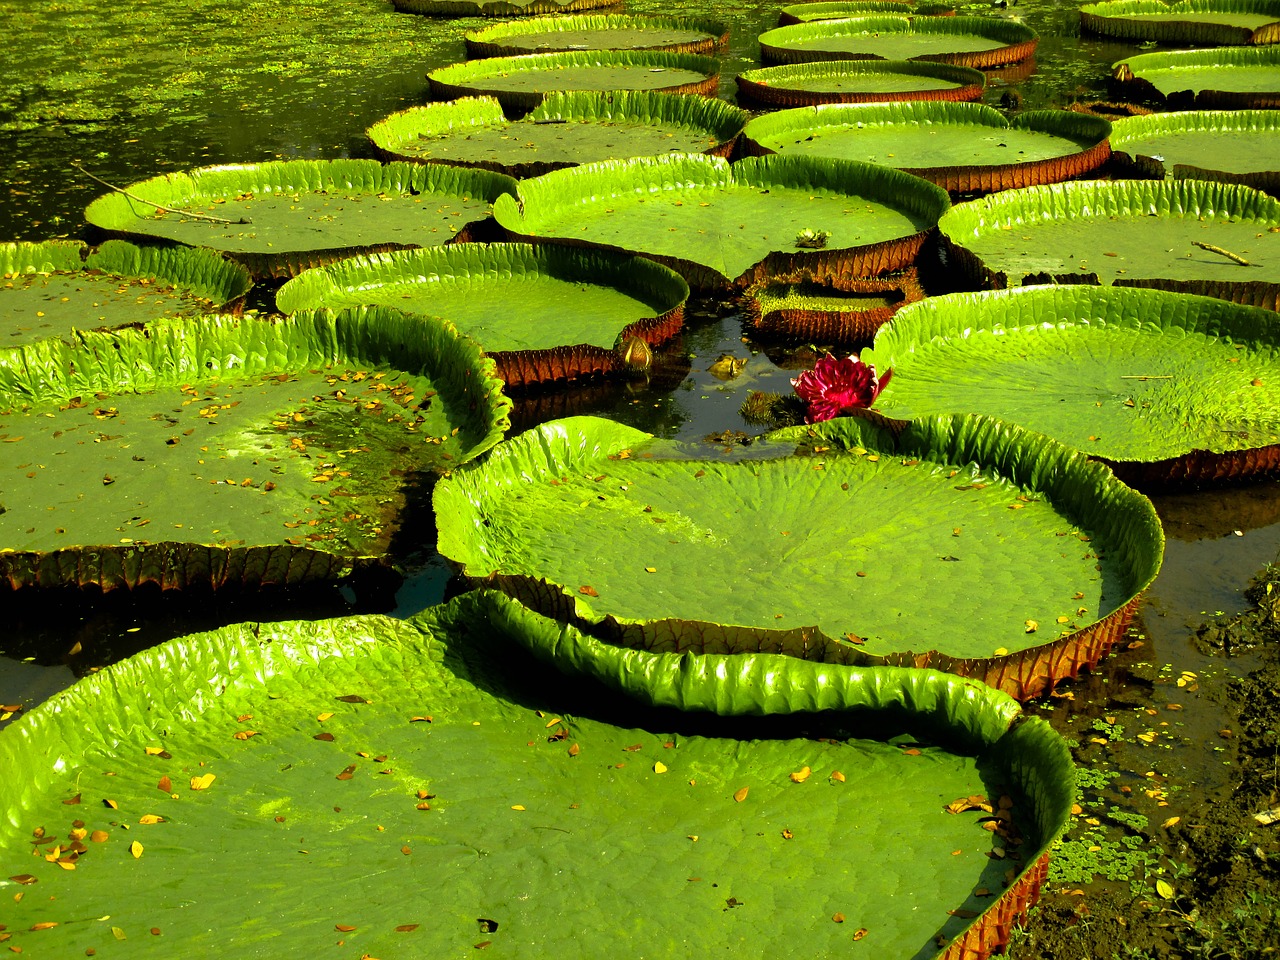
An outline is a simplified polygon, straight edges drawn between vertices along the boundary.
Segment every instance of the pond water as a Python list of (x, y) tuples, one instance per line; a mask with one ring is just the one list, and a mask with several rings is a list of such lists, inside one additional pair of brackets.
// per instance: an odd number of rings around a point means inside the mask
[[(5, 202), (0, 205), (0, 239), (33, 240), (81, 236), (83, 207), (102, 190), (74, 168), (75, 163), (115, 184), (212, 163), (373, 156), (363, 130), (389, 113), (426, 100), (426, 71), (465, 58), (462, 34), (486, 24), (481, 19), (438, 20), (397, 13), (382, 0), (301, 0), (287, 4), (254, 0), (155, 0), (124, 5), (97, 0), (68, 4), (42, 0), (0, 1), (7, 29), (7, 52), (0, 70), (0, 138)], [(3, 599), (8, 628), (0, 638), (0, 703), (30, 706), (87, 672), (169, 637), (247, 619), (318, 618), (371, 609), (406, 615), (443, 598), (450, 573), (432, 549), (430, 519), (418, 521), (422, 552), (407, 559), (406, 582), (367, 585), (358, 596), (349, 588), (173, 596), (150, 590), (101, 598), (73, 592)], [(1224, 491), (1157, 498), (1169, 539), (1165, 565), (1141, 612), (1145, 659), (1182, 670), (1244, 672), (1255, 660), (1225, 661), (1198, 653), (1191, 636), (1199, 623), (1246, 608), (1242, 590), (1251, 576), (1280, 551), (1280, 491), (1273, 482)], [(659, 368), (649, 386), (599, 386), (524, 400), (513, 417), (518, 429), (572, 413), (600, 413), (665, 437), (696, 441), (728, 431), (763, 432), (744, 423), (737, 411), (748, 390), (790, 391), (789, 379), (813, 354), (775, 350), (744, 337), (741, 315), (731, 302), (691, 301), (682, 349)], [(1077, 4), (1035, 0), (1029, 3), (958, 4), (958, 13), (1019, 18), (1042, 37), (1034, 63), (993, 72), (983, 102), (1008, 111), (1057, 107), (1106, 97), (1107, 65), (1134, 52), (1133, 45), (1079, 36)], [(721, 98), (733, 99), (735, 74), (760, 65), (756, 35), (775, 26), (781, 2), (696, 2), (681, 4), (680, 15), (719, 18), (731, 26), (731, 46), (722, 60)], [(1222, 759), (1206, 745), (1219, 706), (1190, 697), (1180, 718), (1185, 734), (1166, 759), (1205, 792), (1226, 781)], [(1107, 691), (1102, 676), (1078, 685), (1076, 709), (1104, 711)], [(740, 376), (724, 382), (708, 369), (724, 353), (745, 361)], [(674, 14), (669, 3), (631, 0), (628, 12)], [(270, 307), (269, 290), (258, 288), (257, 305)]]

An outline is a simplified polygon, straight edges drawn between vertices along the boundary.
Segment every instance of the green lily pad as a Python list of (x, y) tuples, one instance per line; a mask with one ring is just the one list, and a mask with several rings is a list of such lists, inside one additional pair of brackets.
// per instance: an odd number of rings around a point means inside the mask
[(728, 157), (749, 115), (725, 102), (703, 97), (623, 90), (615, 93), (550, 93), (529, 116), (517, 121), (507, 121), (497, 100), (491, 97), (462, 99), (412, 108), (393, 114), (371, 127), (367, 134), (387, 159), (438, 162), (485, 168), (517, 177), (530, 177), (585, 162), (682, 152), (699, 152)]
[(1124, 118), (1113, 122), (1112, 148), (1131, 164), (1158, 164), (1155, 175), (1163, 178), (1169, 171), (1175, 179), (1213, 180), (1250, 186), (1280, 198), (1280, 117), (1273, 110), (1248, 111), (1195, 111)]
[[(589, 164), (521, 182), (517, 198), (495, 203), (494, 216), (509, 234), (520, 239), (550, 239), (642, 253), (667, 264), (683, 274), (693, 287), (719, 288), (805, 268), (822, 275), (870, 276), (902, 268), (912, 262), (930, 228), (948, 204), (945, 192), (917, 178), (869, 164), (800, 157), (753, 157), (731, 166), (722, 159), (698, 154)], [(803, 229), (827, 233), (825, 249), (798, 249), (796, 237)]]
[(0, 270), (4, 275), (0, 298), (3, 308), (0, 336), (3, 347), (68, 333), (73, 328), (124, 326), (168, 315), (240, 311), (252, 282), (246, 269), (209, 251), (180, 248), (140, 247), (114, 239), (95, 249), (70, 241), (0, 244)]
[[(895, 374), (876, 405), (887, 417), (933, 416), (942, 412), (970, 412), (1014, 421), (1125, 469), (1124, 476), (1140, 482), (1213, 479), (1275, 470), (1280, 459), (1280, 331), (1274, 313), (1212, 299), (1144, 290), (1069, 285), (932, 298), (899, 311), (892, 325), (878, 332), (872, 355), (878, 369), (892, 365)], [(1156, 464), (1163, 472), (1135, 469), (1141, 464)]]
[(798, 3), (783, 7), (779, 15), (779, 25), (783, 26), (814, 21), (838, 19), (884, 14), (909, 16), (914, 15), (954, 15), (954, 8), (944, 4), (916, 4), (899, 0), (810, 0), (810, 2)]
[(1173, 51), (1136, 55), (1113, 65), (1111, 85), (1116, 96), (1129, 99), (1151, 101), (1171, 110), (1212, 109), (1280, 109), (1280, 48), (1239, 47), (1205, 50)]
[(393, 5), (398, 11), (432, 16), (453, 17), (485, 16), (490, 17), (531, 16), (566, 13), (616, 6), (619, 0), (392, 0)]
[(1182, 0), (1170, 4), (1159, 0), (1104, 0), (1080, 7), (1081, 27), (1086, 31), (1120, 39), (1194, 46), (1265, 44), (1280, 42), (1280, 0)]
[(1108, 158), (1110, 124), (1099, 118), (1070, 111), (1029, 111), (1010, 121), (992, 107), (970, 103), (918, 102), (827, 106), (779, 111), (752, 119), (744, 129), (743, 142), (748, 154), (782, 153), (864, 161), (895, 167), (929, 180), (954, 193), (988, 192), (1058, 181), (1080, 176), (1099, 167)]
[(510, 405), (478, 347), (447, 324), (383, 310), (305, 313), (280, 322), (220, 316), (162, 320), (113, 332), (89, 332), (0, 351), (0, 475), (0, 581), (13, 585), (94, 584), (104, 589), (155, 581), (169, 588), (197, 582), (285, 582), (342, 577), (358, 567), (387, 561), (406, 498), (436, 470), (448, 469), (489, 448), (503, 436)]
[(350, 259), (304, 273), (285, 284), (276, 295), (277, 308), (287, 313), (324, 306), (334, 309), (365, 304), (381, 304), (410, 312), (446, 318), (479, 342), (498, 365), (497, 375), (512, 387), (625, 371), (621, 353), (632, 337), (656, 345), (673, 337), (683, 326), (683, 309), (690, 289), (681, 276), (660, 264), (632, 255), (543, 244), (457, 244), (446, 247), (394, 252)]
[(160, 238), (218, 250), (245, 264), (255, 276), (288, 277), (304, 269), (362, 252), (439, 244), (467, 238), (471, 225), (488, 217), (490, 205), (500, 195), (515, 188), (513, 179), (495, 173), (421, 164), (382, 164), (369, 160), (291, 161), (201, 168), (188, 173), (163, 175), (128, 186), (128, 194), (113, 192), (94, 200), (85, 211), (88, 222), (106, 231), (132, 238)]
[(1109, 648), (1159, 568), (1163, 539), (1153, 507), (1101, 466), (1055, 441), (985, 418), (937, 417), (891, 431), (851, 417), (770, 434), (773, 442), (749, 447), (751, 460), (704, 460), (628, 427), (588, 417), (555, 421), (505, 442), (474, 468), (455, 472), (434, 488), (439, 550), (474, 581), (499, 587), (546, 614), (580, 624), (625, 646), (664, 652), (784, 652), (804, 659), (849, 663), (913, 663), (978, 676), (1016, 696), (1033, 696)]
[(811, 22), (779, 27), (759, 35), (762, 59), (767, 63), (797, 63), (851, 59), (922, 60), (980, 68), (996, 67), (1025, 60), (1034, 53), (1039, 36), (1029, 27), (1013, 20), (973, 17), (933, 17), (875, 16)]
[[(955, 678), (924, 671), (812, 669), (749, 710), (789, 716), (724, 718), (641, 707), (595, 683), (563, 676), (524, 652), (588, 639), (492, 595), (473, 595), (402, 622), (380, 617), (240, 625), (172, 641), (79, 682), (0, 734), (0, 846), (16, 878), (0, 885), (28, 893), (6, 910), (12, 945), (34, 953), (126, 955), (158, 934), (193, 955), (302, 955), (344, 948), (350, 955), (442, 957), (489, 949), (518, 955), (606, 955), (620, 943), (643, 944), (655, 955), (773, 957), (797, 942), (827, 956), (864, 937), (886, 956), (921, 956), (1002, 943), (1041, 885), (1051, 845), (1068, 822), (1076, 781), (1066, 744), (1040, 718), (1024, 717), (1010, 699)], [(742, 668), (762, 681), (776, 657), (756, 656)]]
[(465, 39), (469, 57), (517, 56), (522, 54), (595, 50), (659, 50), (697, 54), (709, 54), (728, 43), (728, 27), (718, 21), (667, 17), (609, 14), (605, 15), (582, 15), (507, 22), (467, 33)]
[(1280, 201), (1243, 186), (1184, 179), (1180, 181), (1082, 181), (1009, 191), (954, 206), (941, 218), (939, 227), (959, 268), (987, 287), (1052, 282), (1155, 286), (1234, 299), (1280, 290)]
[(557, 91), (647, 91), (711, 96), (719, 85), (719, 64), (716, 59), (699, 55), (656, 51), (610, 51), (606, 50), (493, 58), (449, 65), (429, 72), (427, 77), (433, 99), (444, 100), (467, 96), (488, 96), (496, 98), (509, 113), (525, 113), (537, 106), (547, 94)]
[(739, 98), (770, 106), (794, 107), (841, 103), (868, 103), (923, 100), (972, 101), (982, 96), (986, 80), (985, 75), (975, 68), (915, 61), (844, 60), (825, 62), (791, 64), (748, 70), (739, 75), (737, 82)]

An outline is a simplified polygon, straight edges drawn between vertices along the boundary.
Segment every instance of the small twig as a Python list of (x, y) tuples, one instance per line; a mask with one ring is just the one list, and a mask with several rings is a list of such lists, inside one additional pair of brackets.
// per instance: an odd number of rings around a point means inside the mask
[(72, 163), (73, 167), (86, 176), (111, 190), (119, 193), (134, 201), (148, 205), (165, 212), (174, 213), (187, 218), (203, 220), (210, 222), (229, 225), (244, 224), (252, 224), (251, 220), (245, 217), (235, 220), (228, 219), (187, 210), (180, 210), (162, 205), (135, 195), (124, 189), (114, 185), (86, 170), (79, 163)]
[(1131, 379), (1144, 381), (1149, 380), (1162, 380), (1173, 379), (1173, 375), (1121, 375), (1119, 379)]
[(1238, 255), (1220, 247), (1200, 241), (1192, 240), (1193, 245), (1210, 252), (1218, 254), (1225, 257), (1242, 266), (1251, 266), (1250, 262), (1244, 258)]

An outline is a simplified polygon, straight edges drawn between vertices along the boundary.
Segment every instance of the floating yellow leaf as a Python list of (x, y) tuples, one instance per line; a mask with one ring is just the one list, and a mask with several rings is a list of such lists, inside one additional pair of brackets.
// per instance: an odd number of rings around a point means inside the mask
[(1180, 816), (1174, 816), (1167, 819), (1162, 823), (1162, 827), (1166, 830), (1180, 822)]
[(249, 730), (242, 730), (244, 731), (239, 731), (233, 734), (233, 738), (242, 741), (247, 740), (257, 735), (259, 731)]
[(1037, 631), (1038, 627), (1038, 622), (1032, 619), (1027, 619), (1025, 622), (1025, 633), (1033, 633)]
[(654, 772), (658, 774), (662, 774), (668, 771), (667, 766), (660, 761), (654, 763)]
[(742, 802), (747, 798), (749, 791), (749, 787), (744, 786), (738, 790), (732, 795), (735, 802)]
[(545, 724), (545, 728), (550, 728), (558, 724), (564, 723), (562, 719), (557, 717), (549, 721)]
[(866, 936), (868, 932), (867, 928), (859, 928), (854, 932), (853, 937), (853, 941), (858, 941), (862, 939)]
[(1161, 878), (1156, 881), (1156, 890), (1160, 897), (1164, 899), (1171, 899), (1175, 896), (1176, 892), (1175, 888), (1169, 883)]
[(511, 805), (511, 809), (515, 811), (525, 811), (526, 808), (522, 805)]
[(131, 854), (135, 859), (140, 858), (144, 850), (143, 844), (138, 841), (134, 841), (129, 845), (129, 850)]
[(324, 712), (317, 715), (316, 719), (320, 722), (324, 722), (333, 717), (335, 715), (331, 712)]
[(145, 754), (149, 756), (156, 756), (163, 753), (164, 749), (160, 747), (145, 747)]
[(216, 774), (208, 773), (203, 775), (190, 778), (190, 790), (202, 790), (207, 789), (216, 778)]
[(833, 770), (829, 778), (834, 781), (843, 783), (846, 782), (846, 777), (840, 770)]
[(150, 814), (142, 816), (139, 820), (139, 824), (151, 825), (163, 822), (164, 818), (158, 815)]
[(794, 772), (789, 775), (790, 780), (795, 783), (804, 783), (810, 776), (812, 771), (810, 767), (806, 765), (798, 771)]

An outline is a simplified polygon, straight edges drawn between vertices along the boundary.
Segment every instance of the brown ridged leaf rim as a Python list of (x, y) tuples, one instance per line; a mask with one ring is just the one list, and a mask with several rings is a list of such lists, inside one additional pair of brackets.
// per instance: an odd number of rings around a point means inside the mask
[[(925, 52), (905, 59), (953, 64), (983, 69), (1017, 63), (1033, 56), (1039, 37), (1033, 29), (1015, 21), (973, 17), (899, 17), (883, 16), (812, 22), (776, 28), (759, 36), (762, 60), (767, 63), (793, 63), (855, 59), (888, 59), (874, 51), (874, 38), (892, 34), (936, 40), (945, 49), (940, 52)], [(981, 38), (995, 45), (981, 50), (945, 50), (946, 37)], [(866, 44), (859, 43), (858, 38), (868, 37)]]
[[(1152, 42), (1175, 46), (1265, 45), (1280, 42), (1280, 3), (1275, 0), (1185, 0), (1167, 4), (1159, 0), (1106, 0), (1102, 2), (1088, 4), (1080, 8), (1081, 27), (1086, 31), (1119, 39)], [(1242, 19), (1255, 20), (1252, 25), (1241, 24)]]
[(844, 60), (838, 61), (782, 65), (745, 71), (737, 79), (739, 98), (747, 101), (777, 107), (800, 107), (847, 103), (877, 103), (891, 101), (974, 101), (982, 96), (986, 81), (982, 71), (969, 67), (913, 61), (873, 60)]
[[(444, 100), (468, 96), (493, 96), (511, 114), (523, 114), (533, 109), (551, 92), (566, 89), (564, 80), (556, 74), (565, 69), (597, 69), (603, 74), (609, 70), (634, 68), (649, 80), (653, 74), (670, 71), (669, 83), (658, 86), (629, 87), (621, 82), (613, 82), (612, 88), (652, 90), (658, 92), (711, 96), (717, 91), (719, 80), (719, 60), (693, 54), (635, 51), (588, 51), (584, 52), (536, 54), (514, 57), (498, 57), (446, 66), (426, 74), (433, 99)], [(535, 78), (543, 85), (541, 89), (512, 89), (499, 81), (513, 75)]]
[(523, 3), (516, 0), (392, 0), (393, 6), (399, 11), (423, 15), (453, 18), (479, 16), (491, 17), (534, 16), (567, 13), (620, 6), (620, 0), (529, 0)]
[(507, 120), (496, 97), (471, 97), (414, 107), (393, 114), (374, 124), (365, 132), (384, 159), (416, 163), (443, 163), (487, 169), (523, 180), (599, 158), (598, 154), (577, 160), (499, 160), (481, 156), (471, 159), (422, 153), (430, 142), (454, 138), (460, 151), (479, 132), (502, 133), (519, 142), (536, 144), (538, 135), (546, 128), (559, 134), (567, 128), (560, 124), (631, 123), (651, 125), (656, 129), (677, 128), (716, 140), (704, 153), (728, 158), (749, 115), (725, 101), (704, 97), (642, 91), (593, 92), (579, 91), (549, 93), (532, 112), (519, 121)]
[[(770, 143), (813, 142), (802, 152), (819, 153), (823, 133), (862, 130), (882, 136), (896, 126), (900, 129), (928, 127), (940, 140), (949, 126), (961, 129), (988, 127), (993, 135), (1005, 130), (1043, 135), (1063, 141), (1061, 155), (1020, 162), (997, 162), (943, 166), (914, 166), (910, 155), (899, 152), (893, 166), (937, 184), (953, 194), (985, 193), (1066, 180), (1084, 175), (1100, 167), (1110, 155), (1108, 121), (1062, 110), (1028, 111), (1009, 121), (999, 111), (983, 104), (920, 102), (839, 106), (779, 111), (750, 120), (743, 132), (743, 148), (750, 156), (774, 153)], [(828, 156), (842, 156), (834, 148)], [(850, 153), (865, 155), (855, 147)]]
[(830, 283), (817, 283), (808, 274), (797, 277), (779, 277), (748, 287), (740, 301), (748, 321), (760, 334), (810, 343), (852, 344), (869, 343), (877, 329), (889, 320), (901, 307), (925, 297), (914, 269), (895, 276), (873, 279), (856, 279), (839, 289)]
[[(696, 54), (712, 54), (728, 43), (729, 29), (723, 22), (708, 19), (614, 14), (549, 17), (502, 23), (464, 35), (468, 56), (472, 58), (515, 56), (531, 53), (569, 52), (587, 49), (633, 50), (656, 50)], [(583, 38), (600, 34), (598, 44), (583, 46)], [(539, 41), (521, 43), (519, 38), (540, 37)]]
[[(1158, 104), (1169, 110), (1264, 110), (1280, 108), (1280, 47), (1231, 47), (1203, 50), (1171, 51), (1137, 55), (1114, 64), (1109, 85), (1113, 97)], [(1252, 77), (1261, 80), (1260, 88), (1253, 88), (1238, 79)]]

